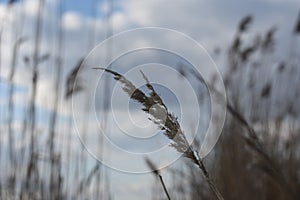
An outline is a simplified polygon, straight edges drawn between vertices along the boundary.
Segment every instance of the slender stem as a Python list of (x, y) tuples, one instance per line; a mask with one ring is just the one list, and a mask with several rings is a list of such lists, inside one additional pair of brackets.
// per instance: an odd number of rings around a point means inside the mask
[(172, 200), (171, 199), (166, 187), (162, 177), (159, 173), (158, 175), (159, 179), (163, 188), (166, 195), (168, 199), (168, 200)]
[(213, 180), (211, 179), (209, 174), (202, 160), (198, 159), (197, 160), (197, 164), (203, 173), (205, 177), (207, 182), (208, 182), (209, 186), (213, 192), (216, 196), (218, 200), (224, 200), (224, 199), (216, 186)]
[(219, 200), (224, 200), (224, 199), (220, 192), (216, 186), (214, 182), (211, 178), (210, 175), (205, 166), (202, 159), (200, 157), (197, 151), (194, 150), (192, 146), (189, 146), (189, 151), (193, 153), (193, 159), (192, 159), (198, 166), (204, 175), (206, 180), (209, 185), (209, 186), (217, 198)]

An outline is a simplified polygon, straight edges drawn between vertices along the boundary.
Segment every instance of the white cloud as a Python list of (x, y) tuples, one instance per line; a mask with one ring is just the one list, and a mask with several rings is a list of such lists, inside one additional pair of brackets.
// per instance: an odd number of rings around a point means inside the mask
[(35, 0), (28, 0), (24, 1), (24, 11), (27, 15), (31, 16), (35, 16), (37, 14), (39, 6), (39, 1)]
[(68, 12), (63, 15), (62, 24), (64, 29), (69, 30), (75, 31), (80, 29), (82, 26), (83, 22), (82, 18), (78, 13), (74, 12)]
[(0, 18), (2, 22), (3, 18), (6, 14), (6, 6), (4, 4), (0, 4)]
[[(119, 6), (126, 17), (134, 24), (139, 27), (151, 26), (155, 26), (174, 29), (189, 35), (205, 46), (212, 49), (216, 46), (223, 47), (228, 46), (231, 41), (237, 25), (241, 18), (248, 14), (253, 14), (255, 21), (255, 26), (256, 30), (261, 28), (265, 30), (266, 25), (276, 24), (284, 29), (285, 29), (287, 25), (286, 21), (295, 22), (298, 13), (299, 5), (296, 0), (290, 0), (288, 3), (276, 0), (246, 1), (238, 1), (232, 0), (224, 2), (210, 1), (200, 1), (196, 0), (186, 1), (178, 0), (180, 1), (167, 0), (163, 1), (155, 0), (149, 1), (129, 0), (127, 1), (117, 1), (117, 5)], [(290, 13), (296, 13), (293, 15)]]
[(128, 26), (128, 21), (126, 21), (126, 17), (124, 13), (122, 12), (117, 12), (113, 14), (112, 19), (112, 23), (115, 29), (119, 30), (126, 27), (127, 24)]
[(110, 6), (108, 2), (106, 0), (105, 2), (101, 2), (98, 7), (98, 11), (102, 14), (105, 15), (109, 12)]

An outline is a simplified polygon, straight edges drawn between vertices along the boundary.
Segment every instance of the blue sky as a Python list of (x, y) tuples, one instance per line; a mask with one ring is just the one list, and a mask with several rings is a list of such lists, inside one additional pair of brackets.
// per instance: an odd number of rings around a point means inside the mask
[[(91, 9), (95, 7), (95, 5), (103, 3), (103, 0), (84, 0), (86, 1), (78, 0), (64, 0), (63, 4), (65, 9), (65, 11), (75, 11), (88, 16), (92, 14)], [(5, 0), (0, 0), (0, 3), (6, 3), (9, 1)], [(21, 2), (24, 0), (18, 0), (17, 1)]]

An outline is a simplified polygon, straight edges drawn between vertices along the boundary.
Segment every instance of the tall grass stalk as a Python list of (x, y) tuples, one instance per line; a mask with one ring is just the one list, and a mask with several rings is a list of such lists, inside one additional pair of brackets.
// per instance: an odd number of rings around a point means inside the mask
[(57, 127), (58, 110), (60, 93), (61, 93), (60, 87), (60, 83), (62, 82), (63, 67), (64, 45), (64, 36), (62, 28), (62, 22), (61, 24), (62, 18), (63, 8), (63, 1), (61, 1), (59, 5), (58, 16), (58, 30), (56, 39), (57, 43), (57, 54), (55, 59), (56, 63), (55, 70), (55, 93), (53, 109), (51, 113), (49, 125), (49, 129), (48, 143), (49, 147), (50, 169), (50, 184), (49, 191), (54, 192), (53, 198), (58, 199), (62, 198), (62, 184), (60, 176), (60, 165), (61, 161), (58, 159), (61, 158), (61, 152), (56, 153), (55, 143)]
[[(30, 135), (29, 158), (29, 162), (27, 168), (26, 181), (25, 186), (27, 190), (28, 191), (29, 191), (31, 179), (34, 178), (34, 182), (37, 183), (38, 181), (38, 168), (37, 163), (38, 161), (35, 147), (36, 143), (35, 137), (36, 125), (36, 97), (37, 91), (38, 77), (39, 75), (38, 70), (40, 51), (41, 36), (42, 20), (42, 16), (44, 4), (44, 0), (39, 0), (38, 3), (38, 11), (36, 19), (35, 35), (34, 44), (34, 50), (32, 68), (32, 87), (31, 96), (29, 104), (29, 108), (30, 130)], [(31, 176), (36, 176), (34, 177)]]
[(151, 116), (150, 120), (158, 126), (163, 132), (165, 136), (172, 140), (171, 147), (175, 148), (178, 152), (182, 154), (196, 164), (202, 172), (213, 193), (214, 193), (218, 200), (224, 200), (207, 170), (202, 160), (199, 156), (197, 151), (189, 144), (181, 128), (176, 116), (169, 112), (166, 106), (163, 101), (157, 93), (154, 88), (150, 83), (148, 79), (141, 70), (141, 73), (146, 82), (147, 89), (151, 92), (147, 95), (142, 91), (137, 88), (128, 80), (120, 74), (112, 70), (105, 68), (93, 68), (102, 70), (113, 75), (115, 80), (116, 80), (123, 84), (123, 90), (128, 94), (130, 98), (138, 102), (143, 105), (142, 110)]
[(169, 200), (171, 200), (171, 198), (168, 191), (162, 176), (157, 169), (157, 167), (152, 162), (149, 158), (145, 158), (145, 161), (148, 166), (152, 171), (155, 176), (157, 176), (166, 195), (168, 199)]
[(9, 79), (10, 87), (9, 85), (8, 100), (8, 125), (9, 145), (9, 156), (13, 165), (11, 166), (14, 167), (15, 167), (16, 162), (15, 158), (16, 159), (14, 155), (13, 155), (15, 151), (14, 146), (14, 136), (13, 127), (14, 109), (14, 105), (13, 96), (15, 91), (14, 80), (15, 73), (16, 69), (17, 62), (19, 50), (20, 45), (25, 41), (25, 38), (24, 37), (20, 37), (15, 43), (13, 48), (11, 68), (8, 79)]

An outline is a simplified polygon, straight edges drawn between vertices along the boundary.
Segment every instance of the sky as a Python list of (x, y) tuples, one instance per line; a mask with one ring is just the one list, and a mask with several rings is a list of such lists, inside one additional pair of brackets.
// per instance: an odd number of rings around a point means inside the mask
[[(226, 69), (224, 58), (215, 56), (213, 51), (219, 47), (223, 53), (231, 43), (240, 19), (250, 14), (255, 18), (250, 31), (255, 32), (261, 32), (275, 25), (279, 27), (277, 38), (289, 38), (300, 9), (300, 2), (296, 0), (246, 0), (242, 1), (234, 0), (221, 1), (185, 0), (114, 0), (110, 21), (105, 20), (109, 9), (109, 2), (105, 0), (64, 0), (61, 27), (63, 31), (65, 40), (63, 46), (63, 77), (65, 78), (77, 62), (84, 57), (88, 58), (86, 62), (91, 67), (99, 66), (103, 60), (103, 65), (107, 65), (106, 54), (107, 47), (99, 46), (107, 37), (137, 28), (154, 27), (177, 31), (191, 38), (203, 47), (202, 54), (205, 58), (211, 57), (222, 74)], [(0, 105), (1, 109), (5, 109), (7, 91), (9, 68), (11, 61), (11, 52), (14, 41), (20, 36), (20, 21), (24, 18), (24, 26), (22, 30), (22, 35), (29, 38), (21, 47), (15, 78), (12, 84), (16, 85), (17, 91), (13, 99), (16, 104), (16, 116), (21, 115), (24, 103), (31, 91), (29, 83), (31, 76), (23, 61), (23, 57), (33, 55), (33, 48), (34, 20), (37, 13), (37, 0), (24, 0), (23, 8), (19, 2), (7, 10), (6, 1), (0, 0), (0, 15), (1, 23), (4, 28), (1, 66)], [(179, 73), (171, 71), (179, 62), (185, 62), (183, 58), (155, 50), (147, 49), (123, 56), (114, 61), (113, 66), (121, 72), (126, 72), (134, 67), (149, 63), (160, 63), (165, 67), (166, 73), (151, 73), (151, 69), (148, 73), (150, 80), (164, 80), (167, 90), (162, 87), (157, 90), (164, 94), (166, 101), (175, 114), (181, 119), (182, 113), (187, 112), (193, 113), (186, 121), (192, 121), (196, 118), (198, 113), (193, 111), (195, 105), (188, 100), (192, 95), (188, 92), (195, 89), (183, 80)], [(58, 32), (57, 26), (58, 22), (57, 11), (60, 0), (46, 0), (43, 15), (43, 26), (41, 48), (41, 55), (50, 53), (50, 59), (40, 65), (40, 75), (37, 98), (37, 103), (40, 115), (39, 126), (42, 130), (46, 126), (49, 119), (44, 113), (49, 113), (53, 109), (54, 95), (55, 68), (49, 66), (54, 66), (57, 55), (55, 40)], [(153, 181), (151, 174), (133, 175), (120, 171), (146, 170), (140, 160), (128, 160), (137, 158), (117, 156), (109, 161), (118, 170), (107, 168), (111, 178), (111, 185), (114, 185), (114, 199), (140, 199), (140, 195), (150, 194), (146, 189)], [(118, 128), (122, 127), (129, 132), (145, 126), (149, 132), (143, 133), (148, 136), (157, 129), (146, 120), (139, 120), (147, 116), (138, 110), (134, 109), (135, 104), (131, 104), (131, 114), (134, 122), (138, 123), (137, 127), (129, 125), (127, 110), (123, 110), (128, 102), (126, 95), (117, 94), (115, 105), (118, 119), (122, 124), (117, 125), (109, 120), (112, 140), (126, 150), (140, 152), (148, 151), (155, 140), (149, 143), (141, 143), (124, 139)], [(154, 35), (147, 37), (146, 30), (144, 35), (133, 35), (126, 37), (118, 43), (114, 39), (111, 45), (112, 56), (117, 55), (119, 51), (141, 46), (147, 47), (154, 41), (163, 44), (167, 41), (173, 41), (172, 48), (182, 48), (188, 51), (187, 56), (196, 57), (185, 43), (180, 43), (178, 37), (173, 39), (166, 35)], [(70, 116), (76, 122), (76, 117), (84, 112), (86, 104), (93, 103), (91, 99), (84, 99), (88, 102), (84, 104), (80, 95), (74, 99), (73, 116), (69, 104), (61, 96), (59, 110), (60, 126), (65, 128), (68, 124)], [(98, 84), (102, 81), (97, 79), (99, 75), (85, 68), (81, 70), (85, 85)], [(284, 50), (291, 42), (287, 40), (281, 40), (278, 55), (288, 53)], [(89, 125), (90, 130), (97, 130), (97, 125), (94, 118)], [(188, 130), (197, 125), (195, 121), (192, 125), (187, 122), (182, 125)], [(94, 136), (88, 138), (90, 145), (97, 149)], [(88, 154), (86, 162), (93, 164), (96, 160)], [(104, 88), (99, 87), (99, 101), (103, 95)], [(178, 94), (171, 90), (171, 86), (180, 88)], [(177, 101), (172, 101), (173, 95), (183, 96)], [(163, 160), (162, 165), (171, 164), (170, 160)], [(118, 165), (118, 159), (124, 159), (123, 165)], [(71, 137), (79, 143), (75, 132)], [(181, 102), (183, 111), (176, 109)], [(8, 16), (9, 20), (2, 20), (4, 16)], [(77, 131), (80, 131), (82, 125), (78, 125)], [(113, 118), (113, 113), (109, 113), (109, 118)], [(113, 150), (110, 155), (118, 155)], [(1, 121), (4, 122), (5, 116), (1, 116)], [(210, 61), (202, 63), (208, 66)], [(128, 75), (135, 78), (140, 75)], [(178, 157), (174, 154), (171, 160)], [(203, 122), (203, 126), (207, 126), (207, 122)], [(172, 154), (166, 149), (167, 155)], [(101, 108), (95, 110), (101, 113)], [(193, 94), (195, 99), (198, 94)], [(98, 120), (103, 120), (100, 115)], [(95, 135), (93, 131), (89, 135)], [(210, 71), (209, 67), (204, 69)], [(22, 120), (17, 120), (20, 124)]]

